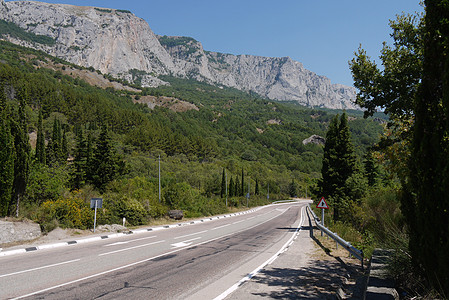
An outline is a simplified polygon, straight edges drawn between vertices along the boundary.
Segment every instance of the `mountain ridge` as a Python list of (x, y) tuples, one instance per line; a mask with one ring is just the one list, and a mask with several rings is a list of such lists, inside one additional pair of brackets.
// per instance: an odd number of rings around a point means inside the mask
[(155, 87), (166, 83), (156, 77), (163, 75), (170, 75), (183, 78), (189, 78), (217, 85), (221, 85), (255, 93), (273, 100), (294, 101), (306, 106), (339, 109), (360, 109), (352, 102), (355, 98), (355, 88), (333, 83), (327, 78), (316, 74), (304, 68), (303, 64), (288, 57), (277, 58), (248, 55), (233, 55), (204, 50), (201, 43), (190, 37), (171, 37), (156, 35), (151, 29), (147, 22), (128, 11), (121, 10), (27, 1), (4, 2), (0, 0), (1, 19), (15, 24), (27, 31), (54, 39), (54, 45), (45, 45), (27, 42), (9, 37), (5, 38), (11, 42), (34, 48), (76, 64), (97, 69), (104, 73), (119, 77), (134, 83), (136, 79), (134, 75), (136, 70), (141, 73), (140, 81), (143, 86)]

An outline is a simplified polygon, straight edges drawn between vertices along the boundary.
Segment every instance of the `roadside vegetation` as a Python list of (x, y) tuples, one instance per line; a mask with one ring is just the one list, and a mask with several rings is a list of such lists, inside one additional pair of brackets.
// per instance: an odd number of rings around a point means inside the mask
[(400, 15), (391, 22), (393, 44), (384, 43), (380, 57), (381, 69), (360, 46), (350, 64), (355, 86), (358, 90), (357, 103), (365, 109), (365, 117), (370, 117), (380, 109), (389, 115), (389, 120), (380, 141), (367, 152), (362, 163), (357, 161), (348, 133), (347, 123), (345, 114), (331, 122), (327, 132), (322, 165), (322, 176), (317, 185), (316, 198), (324, 196), (332, 208), (329, 222), (332, 229), (361, 249), (369, 256), (375, 247), (395, 249), (390, 267), (391, 275), (396, 279), (401, 297), (408, 299), (446, 299), (449, 295), (449, 241), (448, 237), (449, 223), (448, 144), (448, 75), (449, 8), (445, 1), (425, 1), (426, 14)]

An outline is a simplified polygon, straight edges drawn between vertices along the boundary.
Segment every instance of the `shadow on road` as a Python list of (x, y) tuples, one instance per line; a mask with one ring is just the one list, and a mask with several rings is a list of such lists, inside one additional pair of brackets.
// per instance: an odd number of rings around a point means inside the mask
[(340, 263), (327, 261), (316, 261), (312, 266), (300, 269), (280, 268), (275, 268), (267, 270), (263, 270), (260, 275), (253, 279), (257, 282), (274, 288), (269, 292), (253, 293), (253, 295), (278, 299), (295, 299), (304, 298), (327, 299), (335, 299), (335, 292), (343, 283), (341, 272), (335, 272), (341, 268)]

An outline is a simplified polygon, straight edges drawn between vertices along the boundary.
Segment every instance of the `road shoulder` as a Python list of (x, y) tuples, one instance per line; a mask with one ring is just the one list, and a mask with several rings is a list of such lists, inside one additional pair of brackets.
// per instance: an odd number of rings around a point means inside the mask
[(359, 260), (348, 257), (348, 253), (341, 246), (337, 250), (334, 241), (320, 236), (320, 231), (314, 229), (314, 238), (310, 237), (309, 227), (303, 227), (291, 246), (274, 261), (268, 265), (249, 281), (245, 282), (233, 293), (225, 299), (259, 299), (264, 298), (287, 299), (309, 298), (322, 299), (335, 299), (336, 295), (341, 299), (362, 299), (363, 273)]

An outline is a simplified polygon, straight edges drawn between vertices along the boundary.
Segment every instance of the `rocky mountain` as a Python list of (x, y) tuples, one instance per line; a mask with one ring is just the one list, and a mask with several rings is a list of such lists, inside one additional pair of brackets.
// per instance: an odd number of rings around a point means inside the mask
[(186, 37), (178, 37), (156, 36), (145, 21), (137, 17), (130, 12), (122, 10), (54, 4), (30, 1), (16, 1), (6, 2), (0, 0), (0, 19), (13, 23), (28, 32), (51, 38), (53, 43), (30, 42), (13, 35), (3, 35), (3, 38), (17, 44), (45, 51), (49, 54), (82, 66), (95, 68), (103, 73), (134, 81), (138, 79), (144, 86), (157, 86), (166, 83), (156, 77), (160, 75), (171, 75), (177, 77), (190, 78), (214, 84), (232, 87), (242, 90), (254, 92), (262, 96), (275, 100), (298, 101), (301, 105), (341, 109), (358, 109), (352, 101), (355, 97), (355, 88), (331, 83), (329, 79), (318, 75), (304, 68), (302, 64), (288, 57), (274, 58), (249, 55), (236, 55), (205, 51), (199, 41)]

